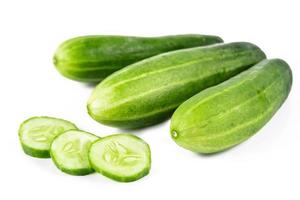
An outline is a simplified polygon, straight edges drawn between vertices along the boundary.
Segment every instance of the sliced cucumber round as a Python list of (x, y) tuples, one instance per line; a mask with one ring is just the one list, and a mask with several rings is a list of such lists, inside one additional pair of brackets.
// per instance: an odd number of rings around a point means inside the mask
[(41, 158), (49, 158), (50, 154), (49, 152), (51, 143), (54, 138), (59, 134), (68, 130), (77, 129), (77, 127), (72, 123), (68, 121), (61, 119), (51, 117), (47, 117), (43, 116), (44, 117), (33, 117), (28, 119), (21, 124), (19, 130), (19, 138), (23, 149), (25, 153), (31, 156)]
[(92, 143), (93, 142), (100, 138), (92, 134), (78, 130), (69, 130), (55, 137), (51, 145), (50, 152), (52, 159), (57, 167), (62, 171), (69, 174), (74, 175), (86, 175), (91, 173), (94, 171), (90, 165), (88, 158), (88, 151)]
[(128, 134), (116, 134), (98, 140), (93, 143), (90, 149), (89, 154), (89, 159), (92, 166), (96, 171), (108, 177), (117, 181), (124, 182), (129, 182), (137, 180), (148, 174), (150, 170), (151, 164), (151, 154), (149, 146), (146, 142), (136, 136)]

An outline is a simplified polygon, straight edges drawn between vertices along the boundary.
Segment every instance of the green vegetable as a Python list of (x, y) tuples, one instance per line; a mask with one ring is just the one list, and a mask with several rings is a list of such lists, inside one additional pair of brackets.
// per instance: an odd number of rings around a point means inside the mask
[(66, 41), (59, 46), (54, 56), (54, 64), (59, 72), (66, 77), (71, 79), (86, 82), (99, 82), (112, 73), (128, 65), (146, 58), (165, 52), (180, 49), (213, 44), (222, 42), (222, 39), (216, 36), (202, 35), (173, 35), (175, 36), (153, 37), (141, 37), (119, 36), (86, 36), (74, 38)]
[(117, 181), (124, 182), (129, 182), (137, 180), (143, 177), (148, 174), (151, 166), (151, 153), (148, 144), (141, 139), (135, 136), (128, 134), (116, 134), (100, 139), (93, 143), (90, 149), (89, 155), (89, 159), (92, 166), (96, 171), (108, 177)]
[(171, 120), (171, 134), (174, 141), (179, 145), (194, 152), (207, 153), (212, 153), (222, 151), (240, 143), (252, 136), (268, 122), (284, 102), (290, 91), (292, 83), (292, 73), (287, 63), (279, 59), (272, 59), (263, 61), (246, 71), (216, 86), (203, 91), (183, 103), (175, 112)]
[(77, 127), (72, 123), (68, 121), (61, 119), (50, 117), (46, 117), (33, 117), (28, 119), (22, 123), (19, 129), (19, 138), (23, 149), (25, 153), (31, 156), (41, 158), (49, 158), (50, 156), (49, 152), (51, 143), (54, 138), (59, 134), (72, 129), (77, 129)]
[(91, 167), (89, 163), (88, 156), (88, 151), (91, 145), (95, 140), (99, 139), (99, 137), (89, 133), (83, 131), (77, 130), (69, 130), (57, 136), (53, 141), (51, 145), (50, 152), (52, 159), (58, 168), (64, 172), (73, 175), (85, 175), (93, 172), (94, 171)]
[(256, 46), (252, 44), (243, 42), (220, 44), (175, 51), (159, 55), (139, 62), (129, 66), (111, 75), (98, 85), (89, 99), (88, 104), (88, 111), (91, 117), (97, 121), (108, 125), (126, 128), (134, 128), (143, 127), (160, 122), (165, 119), (182, 103), (186, 100), (202, 90), (219, 83), (237, 74), (255, 64), (265, 58), (265, 54)]

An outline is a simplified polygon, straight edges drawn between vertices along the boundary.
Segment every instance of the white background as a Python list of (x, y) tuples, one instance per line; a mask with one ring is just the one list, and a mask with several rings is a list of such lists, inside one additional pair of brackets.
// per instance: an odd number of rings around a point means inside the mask
[[(273, 199), (300, 199), (300, 132), (299, 123), (300, 101), (299, 89), (300, 63), (300, 31), (299, 27), (300, 7), (297, 0), (271, 1), (254, 0), (248, 1), (237, 0), (217, 1), (213, 0), (205, 1), (198, 0), (170, 1), (157, 0), (145, 1), (139, 0), (81, 1), (1, 0), (0, 5), (0, 79), (1, 83), (0, 112), (0, 152), (1, 156), (0, 171), (0, 199), (45, 199), (122, 199), (127, 200), (146, 199), (199, 199), (212, 200), (226, 199), (234, 200)], [(18, 127), (21, 122), (31, 116), (48, 115), (67, 119), (77, 124), (82, 129), (102, 136), (123, 131), (101, 125), (91, 119), (86, 112), (86, 101), (94, 87), (69, 80), (61, 76), (52, 65), (52, 56), (57, 46), (66, 39), (76, 36), (90, 34), (107, 34), (153, 36), (185, 33), (215, 34), (222, 37), (226, 42), (239, 41), (247, 41), (255, 43), (265, 51), (269, 58), (279, 57), (287, 61), (293, 70), (294, 82), (289, 98), (268, 124), (252, 138), (240, 145), (226, 152), (209, 156), (198, 155), (181, 148), (174, 143), (169, 135), (169, 121), (147, 129), (132, 131), (150, 144), (152, 151), (152, 170), (147, 177), (132, 183), (118, 183), (97, 174), (81, 177), (71, 176), (60, 172), (52, 163), (50, 159), (38, 159), (27, 156), (21, 150), (17, 135)]]

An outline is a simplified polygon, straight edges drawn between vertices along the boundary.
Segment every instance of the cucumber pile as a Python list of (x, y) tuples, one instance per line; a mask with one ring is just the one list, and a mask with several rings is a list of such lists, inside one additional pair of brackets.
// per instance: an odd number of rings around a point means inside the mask
[(117, 134), (108, 136), (101, 138), (93, 134), (80, 130), (72, 123), (65, 120), (51, 117), (32, 117), (22, 123), (19, 129), (19, 138), (22, 146), (25, 153), (31, 156), (41, 158), (47, 158), (51, 157), (54, 163), (61, 171), (71, 175), (86, 175), (96, 171), (114, 180), (122, 182), (129, 182), (137, 180), (148, 174), (151, 166), (151, 154), (149, 145), (139, 137), (128, 134)]
[(245, 70), (259, 62), (267, 56), (257, 46), (250, 43), (242, 42), (236, 42), (234, 43), (226, 43), (203, 47), (198, 47), (161, 54), (126, 67), (103, 80), (94, 90), (89, 99), (87, 104), (88, 112), (92, 118), (101, 123), (107, 125), (124, 128), (138, 128), (148, 126), (162, 121), (169, 117), (178, 106), (194, 95), (207, 88), (218, 84)]
[[(171, 137), (179, 146), (196, 153), (209, 154), (220, 152), (236, 146), (256, 134), (275, 114), (288, 97), (292, 86), (293, 78), (292, 72), (288, 64), (280, 59), (268, 59), (264, 51), (254, 44), (246, 42), (238, 42), (224, 43), (219, 36), (192, 34), (158, 37), (140, 37), (101, 35), (76, 37), (65, 41), (57, 49), (53, 58), (53, 63), (61, 75), (73, 80), (91, 83), (99, 83), (94, 89), (87, 102), (87, 113), (96, 121), (102, 124), (120, 128), (135, 129), (153, 125), (171, 117), (170, 133)], [(149, 145), (139, 137), (129, 134), (118, 134), (102, 137), (80, 130), (71, 122), (61, 119), (50, 117), (32, 117), (22, 123), (19, 129), (19, 139), (24, 152), (31, 156), (41, 158), (51, 158), (58, 169), (68, 174), (75, 175), (86, 175), (95, 171), (111, 179), (122, 182), (129, 182), (137, 180), (147, 175), (151, 167), (151, 153)]]

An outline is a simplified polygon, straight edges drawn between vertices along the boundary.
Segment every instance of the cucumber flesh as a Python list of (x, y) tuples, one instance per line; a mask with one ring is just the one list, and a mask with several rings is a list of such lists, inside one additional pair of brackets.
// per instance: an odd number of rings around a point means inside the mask
[(78, 130), (71, 130), (63, 133), (57, 136), (53, 141), (51, 145), (50, 152), (53, 161), (58, 168), (62, 171), (69, 174), (74, 175), (84, 175), (92, 173), (94, 171), (91, 167), (89, 163), (88, 156), (88, 152), (89, 148), (93, 142), (100, 138), (92, 134)]
[(141, 139), (136, 136), (128, 134), (116, 134), (98, 140), (93, 143), (90, 149), (89, 154), (89, 159), (92, 166), (95, 170), (105, 176), (117, 181), (124, 182), (129, 182), (137, 180), (143, 177), (149, 173), (151, 166), (151, 154), (149, 145)]
[(47, 117), (43, 116), (44, 117), (33, 117), (28, 119), (21, 124), (19, 130), (19, 139), (21, 143), (23, 149), (26, 154), (33, 157), (44, 158), (49, 158), (50, 154), (49, 152), (51, 143), (54, 138), (61, 133), (65, 132), (65, 131), (73, 129), (77, 129), (77, 127), (72, 123), (68, 121), (61, 119), (51, 117)]

